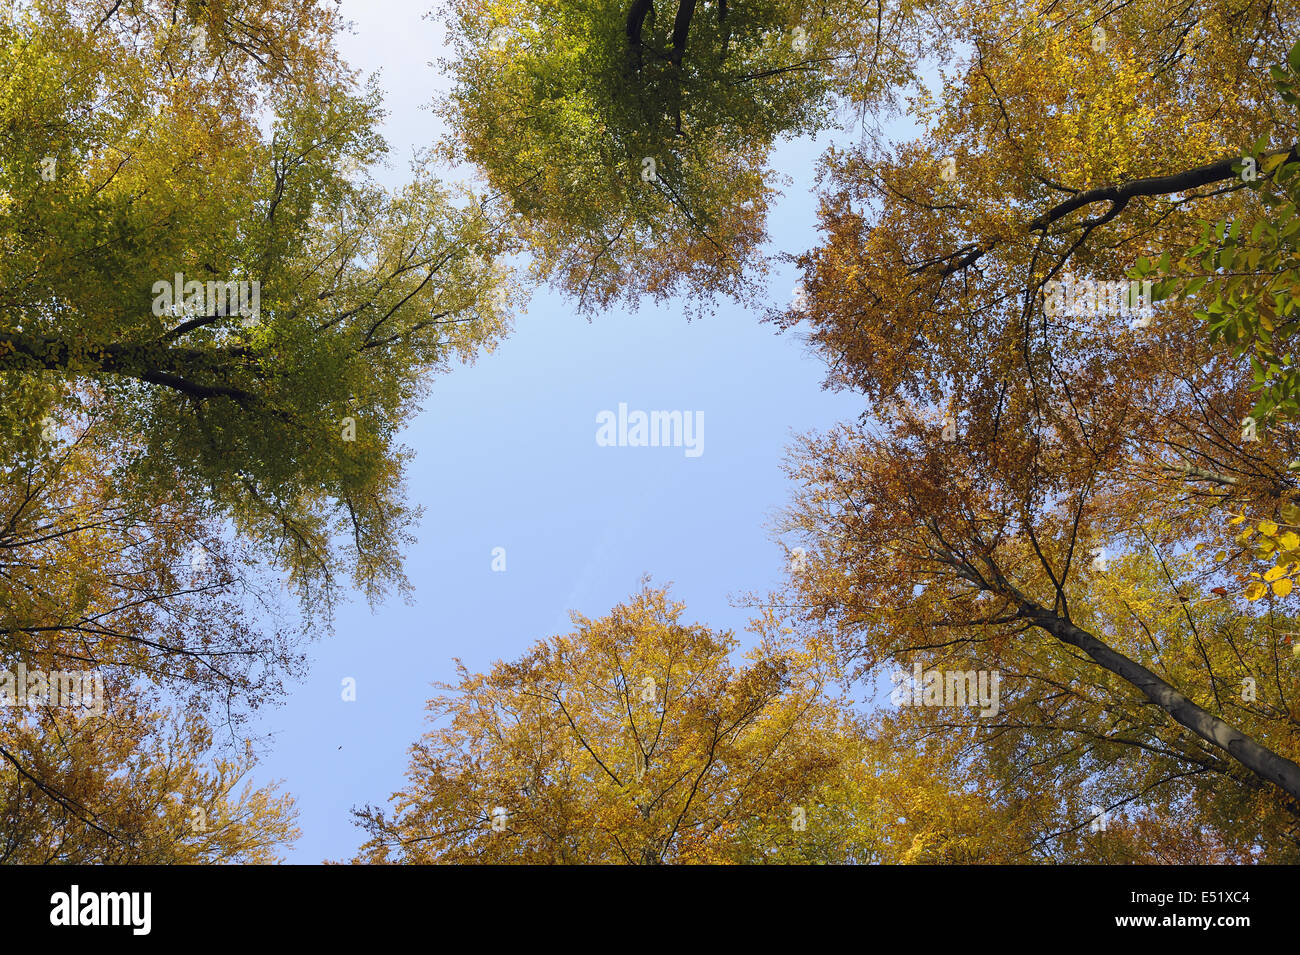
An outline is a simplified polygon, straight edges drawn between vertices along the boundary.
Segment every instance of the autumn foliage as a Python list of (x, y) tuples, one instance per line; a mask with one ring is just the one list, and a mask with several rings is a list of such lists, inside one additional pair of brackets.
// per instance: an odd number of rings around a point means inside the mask
[[(747, 637), (684, 621), (685, 608), (649, 586), (604, 615), (440, 689), (392, 807), (354, 812), (366, 840), (353, 861), (381, 863), (723, 863), (1290, 862), (1300, 857), (1300, 379), (1295, 360), (1300, 182), (1300, 10), (1293, 1), (981, 2), (470, 0), (442, 5), (450, 91), (435, 104), (449, 131), (398, 190), (383, 188), (367, 171), (386, 157), (381, 93), (341, 60), (334, 4), (259, 0), (37, 0), (0, 30), (0, 600), (0, 669), (95, 669), (110, 698), (102, 714), (0, 707), (0, 862), (268, 862), (295, 837), (293, 801), (275, 786), (254, 784), (249, 718), (302, 673), (306, 635), (327, 627), (347, 580), (373, 602), (407, 586), (401, 563), (419, 509), (407, 500), (401, 429), (419, 409), (432, 377), (491, 350), (508, 333), (523, 278), (555, 285), (584, 313), (680, 296), (696, 312), (731, 296), (825, 360), (827, 385), (862, 397), (861, 418), (799, 438), (788, 463), (793, 492), (776, 534), (791, 558), (784, 587), (754, 598)], [(784, 262), (773, 259), (769, 213), (785, 180), (771, 158), (785, 140), (829, 135), (816, 180), (817, 243)], [(174, 276), (257, 282), (257, 315), (204, 306), (160, 315), (153, 286)], [(926, 671), (999, 677), (996, 706), (892, 693), (901, 678)], [(480, 191), (442, 184), (435, 159), (469, 163)], [(798, 273), (796, 295), (775, 294), (767, 280), (781, 264)]]

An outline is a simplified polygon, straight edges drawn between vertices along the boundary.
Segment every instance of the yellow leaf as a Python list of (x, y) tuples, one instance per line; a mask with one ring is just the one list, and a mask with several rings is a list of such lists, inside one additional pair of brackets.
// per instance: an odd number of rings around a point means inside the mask
[(1215, 554), (1214, 560), (1217, 562), (1221, 562), (1227, 559), (1227, 555), (1225, 551), (1220, 551)]
[(1246, 589), (1244, 593), (1245, 598), (1249, 601), (1254, 601), (1260, 599), (1266, 594), (1268, 589), (1265, 584), (1258, 581), (1253, 581)]
[(1283, 578), (1273, 581), (1272, 588), (1275, 595), (1279, 597), (1285, 597), (1290, 594), (1293, 588), (1293, 583), (1291, 579), (1283, 577)]
[(1278, 525), (1270, 520), (1266, 520), (1261, 522), (1258, 526), (1260, 533), (1268, 536), (1272, 536), (1276, 534), (1278, 530)]
[(1274, 581), (1285, 575), (1285, 566), (1276, 566), (1265, 572), (1263, 579), (1266, 581)]
[(1293, 550), (1300, 546), (1300, 536), (1292, 531), (1285, 531), (1280, 535), (1279, 540), (1282, 546), (1289, 550)]

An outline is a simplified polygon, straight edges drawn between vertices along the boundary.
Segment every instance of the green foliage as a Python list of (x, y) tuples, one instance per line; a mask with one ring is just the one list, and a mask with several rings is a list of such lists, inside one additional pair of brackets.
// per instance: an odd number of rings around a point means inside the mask
[[(429, 375), (494, 344), (508, 328), (506, 270), (498, 264), (499, 227), (472, 196), (453, 194), (424, 170), (395, 194), (380, 188), (364, 170), (385, 156), (378, 89), (361, 86), (333, 50), (338, 11), (314, 0), (275, 5), (249, 0), (223, 4), (123, 3), (107, 15), (99, 3), (38, 1), (25, 17), (0, 29), (0, 179), (0, 296), (0, 372), (67, 389), (94, 381), (122, 433), (141, 440), (117, 465), (121, 494), (148, 496), (179, 481), (200, 489), (248, 536), (262, 541), (309, 591), (348, 570), (372, 596), (400, 578), (400, 547), (410, 514), (402, 499), (399, 430), (425, 392)], [(156, 286), (181, 274), (184, 282), (256, 282), (257, 306), (249, 316), (177, 288), (178, 312), (168, 312)], [(16, 430), (35, 433), (40, 419), (29, 416)]]
[[(1175, 295), (1197, 303), (1197, 317), (1208, 323), (1211, 341), (1228, 346), (1234, 357), (1248, 356), (1258, 397), (1251, 416), (1261, 423), (1275, 417), (1290, 419), (1300, 415), (1300, 369), (1296, 364), (1295, 343), (1300, 328), (1300, 214), (1300, 159), (1292, 143), (1271, 151), (1266, 137), (1260, 139), (1238, 167), (1242, 185), (1255, 191), (1259, 205), (1254, 215), (1203, 222), (1201, 238), (1172, 264), (1174, 275), (1156, 285), (1156, 297), (1165, 298)], [(1300, 105), (1300, 45), (1293, 47), (1285, 64), (1271, 68), (1281, 100), (1292, 107)], [(1134, 274), (1141, 279), (1171, 268), (1168, 254), (1157, 261), (1144, 260)]]
[[(719, 291), (742, 295), (759, 287), (766, 210), (777, 177), (765, 164), (776, 141), (824, 128), (831, 120), (832, 94), (852, 94), (864, 81), (845, 72), (879, 24), (849, 2), (810, 6), (787, 0), (699, 5), (691, 0), (672, 5), (629, 0), (473, 0), (444, 9), (456, 54), (445, 64), (456, 84), (442, 107), (458, 138), (458, 155), (474, 162), (520, 216), (517, 227), (533, 252), (539, 273), (558, 282), (588, 308), (648, 294), (659, 300), (685, 290), (707, 299)], [(900, 54), (878, 50), (877, 67), (885, 70)]]

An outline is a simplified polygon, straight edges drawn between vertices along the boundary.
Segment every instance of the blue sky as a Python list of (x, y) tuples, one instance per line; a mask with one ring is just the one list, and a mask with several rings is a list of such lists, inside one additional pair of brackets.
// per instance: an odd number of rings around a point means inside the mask
[[(300, 863), (350, 858), (362, 840), (349, 809), (367, 803), (382, 805), (404, 782), (408, 748), (426, 729), (424, 706), (436, 681), (452, 679), (457, 656), (475, 671), (518, 655), (539, 639), (569, 630), (569, 610), (597, 617), (634, 593), (647, 572), (687, 604), (689, 619), (740, 631), (751, 614), (732, 602), (746, 591), (762, 592), (781, 581), (784, 557), (769, 528), (793, 491), (781, 467), (793, 434), (829, 426), (862, 413), (861, 398), (821, 390), (825, 367), (795, 335), (778, 335), (757, 313), (723, 303), (714, 317), (688, 322), (685, 304), (643, 305), (638, 312), (613, 310), (587, 322), (560, 296), (541, 292), (518, 317), (513, 335), (494, 353), (437, 379), (423, 410), (403, 439), (417, 453), (409, 472), (410, 499), (426, 508), (406, 563), (415, 602), (393, 599), (373, 610), (357, 598), (340, 609), (334, 634), (311, 647), (311, 672), (282, 705), (261, 715), (257, 728), (272, 738), (256, 778), (281, 779), (298, 804), (302, 836), (287, 858)], [(423, 17), (431, 0), (344, 0), (343, 11), (356, 28), (343, 42), (344, 55), (365, 73), (379, 71), (387, 97), (391, 166), (381, 179), (400, 185), (414, 150), (430, 145), (439, 127), (425, 106), (444, 82), (430, 62), (440, 56), (440, 28)], [(623, 402), (631, 409), (702, 412), (704, 453), (688, 458), (682, 448), (598, 447), (596, 415)], [(796, 175), (769, 223), (775, 249), (799, 252), (815, 243), (811, 173), (822, 146), (801, 141), (782, 148), (773, 164)], [(773, 300), (788, 301), (794, 283), (788, 271), (773, 276)], [(341, 680), (356, 679), (357, 700), (342, 701)], [(493, 572), (493, 548), (505, 548), (506, 572)]]

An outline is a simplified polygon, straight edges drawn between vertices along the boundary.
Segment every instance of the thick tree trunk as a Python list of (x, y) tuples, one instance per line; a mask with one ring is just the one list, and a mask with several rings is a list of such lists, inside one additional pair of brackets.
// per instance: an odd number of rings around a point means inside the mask
[(671, 59), (674, 66), (680, 68), (682, 63), (689, 35), (690, 28), (696, 6), (696, 0), (680, 0), (678, 11), (675, 19), (672, 37)]
[(629, 51), (635, 65), (639, 69), (642, 64), (642, 38), (645, 20), (653, 12), (653, 0), (633, 0), (628, 16), (626, 26), (626, 34), (628, 39)]

